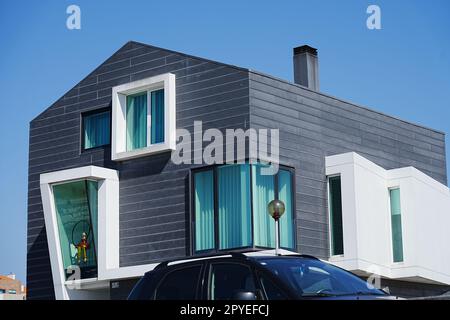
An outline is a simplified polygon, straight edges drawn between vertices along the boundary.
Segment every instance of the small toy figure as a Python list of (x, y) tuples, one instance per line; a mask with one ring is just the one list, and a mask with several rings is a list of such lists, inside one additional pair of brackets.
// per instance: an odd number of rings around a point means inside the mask
[(77, 248), (78, 256), (78, 263), (82, 262), (81, 261), (81, 256), (83, 256), (83, 262), (86, 263), (87, 261), (87, 251), (89, 248), (89, 244), (87, 240), (87, 235), (84, 231), (82, 234), (81, 240), (75, 247)]

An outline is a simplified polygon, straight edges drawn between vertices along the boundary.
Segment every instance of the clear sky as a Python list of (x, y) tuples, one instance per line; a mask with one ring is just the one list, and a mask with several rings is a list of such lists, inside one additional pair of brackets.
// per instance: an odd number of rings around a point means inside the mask
[[(134, 40), (260, 71), (292, 81), (292, 48), (306, 43), (318, 49), (319, 54), (321, 91), (420, 124), (450, 133), (450, 2), (446, 0), (412, 1), (351, 0), (347, 1), (262, 1), (227, 0), (181, 1), (112, 1), (76, 0), (42, 1), (2, 0), (0, 4), (0, 120), (0, 164), (2, 175), (0, 182), (0, 274), (13, 272), (25, 281), (26, 249), (27, 168), (29, 122), (129, 40)], [(66, 7), (76, 3), (81, 9), (81, 30), (67, 30), (66, 25)], [(367, 6), (376, 3), (381, 9), (381, 30), (368, 30), (366, 26)]]

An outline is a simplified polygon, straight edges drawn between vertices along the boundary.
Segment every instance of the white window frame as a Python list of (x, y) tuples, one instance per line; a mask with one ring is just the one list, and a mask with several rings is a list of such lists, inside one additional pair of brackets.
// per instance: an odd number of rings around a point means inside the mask
[[(176, 149), (176, 102), (175, 75), (171, 73), (164, 74), (142, 79), (117, 86), (112, 88), (112, 127), (111, 156), (112, 160), (119, 161), (131, 159), (164, 152), (171, 151)], [(147, 146), (143, 148), (127, 151), (126, 146), (126, 120), (127, 96), (141, 92), (147, 92)], [(155, 144), (150, 144), (151, 138), (151, 97), (150, 93), (160, 89), (164, 89), (164, 142)]]
[[(55, 296), (57, 300), (99, 298), (95, 294), (96, 290), (91, 289), (109, 288), (109, 281), (116, 279), (120, 279), (142, 277), (144, 273), (153, 269), (157, 263), (120, 267), (119, 258), (120, 254), (119, 237), (119, 173), (115, 170), (91, 165), (82, 167), (40, 174), (40, 187), (51, 267)], [(74, 280), (67, 280), (64, 269), (60, 245), (55, 203), (53, 192), (53, 185), (82, 180), (98, 180), (98, 235), (97, 258), (97, 278)]]

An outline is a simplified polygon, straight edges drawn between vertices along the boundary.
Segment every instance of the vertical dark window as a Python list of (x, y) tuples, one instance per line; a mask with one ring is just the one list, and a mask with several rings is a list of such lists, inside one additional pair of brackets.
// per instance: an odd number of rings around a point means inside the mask
[(219, 167), (217, 171), (218, 176), (217, 180), (218, 188), (218, 211), (219, 233), (219, 249), (225, 249), (251, 246), (252, 242), (251, 209), (250, 186), (250, 167), (247, 165), (228, 165)]
[(330, 219), (331, 241), (331, 255), (340, 255), (344, 253), (343, 238), (342, 210), (341, 180), (340, 176), (329, 177), (329, 205)]
[(110, 144), (111, 131), (110, 130), (111, 118), (111, 114), (109, 110), (97, 111), (86, 113), (82, 115), (83, 137), (83, 150), (90, 149)]
[(194, 175), (194, 187), (195, 227), (195, 250), (198, 251), (210, 250), (215, 248), (215, 233), (214, 210), (214, 181), (213, 170), (200, 171)]
[(394, 188), (389, 190), (390, 198), (391, 223), (392, 237), (393, 259), (394, 262), (403, 262), (403, 254), (402, 231), (401, 209), (400, 202), (400, 188)]

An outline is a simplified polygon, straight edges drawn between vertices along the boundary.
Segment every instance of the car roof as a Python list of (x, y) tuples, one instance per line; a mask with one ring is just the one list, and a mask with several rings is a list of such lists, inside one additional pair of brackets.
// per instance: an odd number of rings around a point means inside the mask
[(212, 254), (198, 255), (189, 257), (185, 257), (178, 259), (173, 259), (164, 261), (157, 265), (153, 270), (160, 270), (174, 265), (178, 265), (196, 262), (199, 261), (215, 259), (226, 258), (232, 258), (246, 260), (258, 260), (276, 258), (285, 257), (283, 258), (294, 257), (298, 257), (310, 259), (319, 260), (319, 259), (313, 256), (300, 254), (296, 252), (282, 249), (278, 250), (278, 254), (275, 254), (275, 250), (257, 250), (240, 251), (236, 251), (224, 252)]

